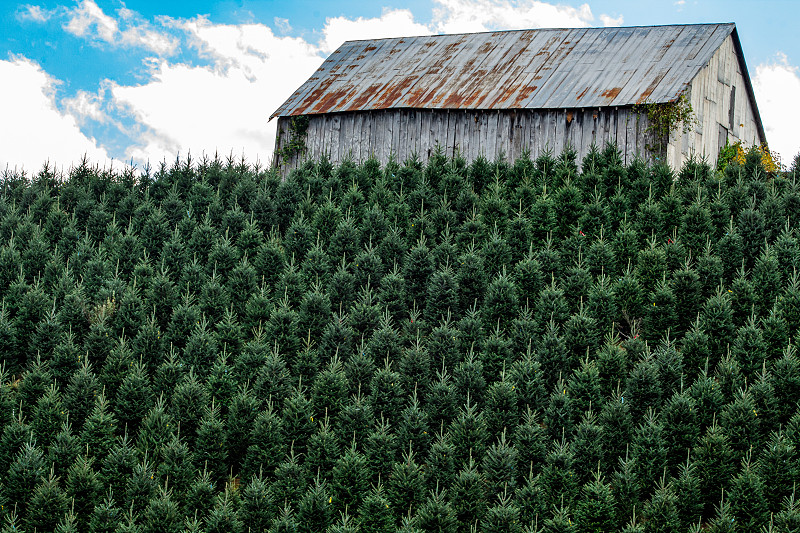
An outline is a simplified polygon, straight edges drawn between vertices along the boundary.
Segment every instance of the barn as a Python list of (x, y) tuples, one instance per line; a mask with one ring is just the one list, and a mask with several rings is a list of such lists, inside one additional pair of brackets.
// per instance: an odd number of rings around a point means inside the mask
[(329, 56), (320, 67), (270, 118), (278, 118), (274, 163), (286, 173), (306, 159), (327, 156), (335, 163), (348, 159), (358, 162), (373, 156), (385, 164), (391, 157), (400, 162), (414, 156), (425, 162), (438, 147), (449, 156), (459, 154), (469, 161), (481, 155), (491, 159), (500, 156), (513, 159), (527, 152), (533, 158), (548, 150), (556, 154), (569, 144), (582, 158), (592, 146), (615, 141), (627, 163), (637, 154), (651, 160), (662, 160), (677, 168), (692, 155), (703, 157), (713, 163), (725, 142), (742, 141), (746, 146), (766, 141), (735, 23), (631, 27), (527, 30), (348, 41)]

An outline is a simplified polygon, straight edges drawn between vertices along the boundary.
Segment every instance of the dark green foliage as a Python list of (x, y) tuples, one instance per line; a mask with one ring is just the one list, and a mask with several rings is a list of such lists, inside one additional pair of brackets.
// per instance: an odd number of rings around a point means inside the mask
[(179, 161), (134, 175), (80, 165), (62, 179), (49, 168), (28, 179), (9, 171), (0, 194), (0, 297), (0, 516), (18, 531), (320, 531), (659, 531), (792, 530), (799, 514), (792, 495), (798, 474), (800, 367), (795, 358), (800, 309), (797, 232), (798, 192), (791, 175), (766, 175), (754, 155), (721, 173), (694, 159), (679, 170), (625, 158), (613, 145), (592, 149), (580, 163), (574, 150), (505, 162), (434, 155), (401, 163), (307, 161), (286, 176), (230, 158)]

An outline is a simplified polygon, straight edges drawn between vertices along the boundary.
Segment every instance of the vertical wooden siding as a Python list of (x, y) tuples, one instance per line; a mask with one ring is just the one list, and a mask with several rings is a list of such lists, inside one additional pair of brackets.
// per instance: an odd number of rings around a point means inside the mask
[[(741, 141), (746, 146), (765, 142), (760, 137), (753, 108), (747, 93), (745, 80), (736, 53), (732, 36), (728, 37), (714, 53), (708, 63), (695, 77), (690, 84), (689, 97), (697, 119), (695, 126), (688, 132), (679, 131), (671, 137), (668, 149), (668, 160), (672, 166), (678, 168), (691, 156), (702, 157), (714, 165), (718, 156), (721, 128), (726, 135), (729, 142)], [(730, 120), (732, 86), (735, 87), (734, 102), (733, 125)]]
[(281, 163), (282, 170), (286, 172), (299, 166), (305, 158), (318, 159), (325, 155), (335, 164), (348, 159), (359, 162), (373, 156), (384, 164), (392, 157), (401, 162), (415, 156), (425, 163), (439, 145), (449, 158), (458, 153), (469, 162), (482, 155), (490, 159), (503, 155), (511, 161), (527, 150), (533, 159), (549, 150), (556, 155), (568, 145), (576, 149), (580, 161), (594, 143), (601, 148), (608, 142), (616, 142), (626, 163), (637, 154), (646, 155), (646, 118), (626, 108), (546, 110), (438, 110), (404, 109), (311, 115), (306, 140), (306, 153), (283, 164), (279, 151), (289, 139), (289, 118), (279, 118), (275, 164)]

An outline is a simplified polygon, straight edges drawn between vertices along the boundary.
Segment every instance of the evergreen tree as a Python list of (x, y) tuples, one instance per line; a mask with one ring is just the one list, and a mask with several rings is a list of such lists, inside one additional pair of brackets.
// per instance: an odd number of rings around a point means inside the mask
[(60, 518), (67, 512), (68, 504), (67, 496), (59, 485), (59, 479), (53, 475), (52, 469), (49, 476), (39, 483), (30, 498), (30, 504), (25, 521), (25, 526), (30, 530), (49, 531), (55, 529)]
[(122, 516), (122, 512), (109, 493), (101, 504), (96, 505), (89, 520), (88, 531), (91, 533), (114, 533), (121, 524)]
[(213, 509), (211, 509), (205, 522), (205, 531), (208, 533), (243, 533), (243, 525), (238, 515), (238, 511), (234, 499), (227, 491), (217, 496)]
[[(132, 445), (126, 434), (118, 440), (104, 459), (99, 474), (99, 478), (102, 485), (118, 495), (124, 493), (126, 482), (141, 459), (139, 453)], [(142, 453), (151, 451), (146, 449)]]
[(390, 507), (394, 512), (395, 516), (401, 516), (406, 513), (415, 514), (424, 500), (426, 475), (422, 467), (415, 460), (413, 452), (409, 451), (404, 453), (401, 460), (396, 462), (392, 466), (392, 472), (387, 483), (387, 497)]
[(693, 460), (697, 468), (697, 476), (700, 480), (700, 494), (703, 505), (703, 519), (713, 517), (714, 507), (721, 497), (723, 491), (728, 485), (734, 471), (735, 465), (733, 457), (733, 452), (726, 436), (719, 425), (714, 424), (709, 427), (692, 452)]
[(644, 531), (647, 533), (669, 533), (681, 531), (680, 526), (680, 522), (676, 512), (677, 502), (678, 499), (670, 484), (665, 484), (662, 478), (649, 500), (643, 505)]
[(476, 466), (471, 457), (457, 475), (455, 483), (450, 492), (451, 499), (459, 525), (459, 530), (468, 530), (478, 524), (483, 518), (487, 509), (487, 501), (483, 475)]
[(151, 499), (144, 513), (144, 525), (143, 529), (145, 533), (180, 533), (183, 531), (178, 505), (172, 500), (170, 491), (162, 487), (159, 491), (159, 495)]
[(200, 422), (194, 447), (195, 460), (198, 466), (203, 465), (209, 472), (211, 478), (214, 483), (222, 483), (228, 474), (228, 451), (226, 439), (226, 430), (224, 420), (221, 415), (219, 407), (212, 401), (211, 407), (206, 409)]
[(755, 530), (767, 522), (768, 510), (764, 484), (756, 470), (750, 463), (749, 458), (746, 458), (739, 472), (731, 482), (728, 495), (730, 506), (730, 512), (739, 528), (746, 530)]
[(269, 486), (260, 474), (259, 476), (253, 476), (241, 491), (241, 505), (239, 509), (239, 517), (241, 520), (243, 529), (247, 528), (251, 531), (267, 531), (270, 523), (276, 511), (272, 496), (269, 490)]
[(614, 497), (610, 485), (603, 482), (601, 475), (596, 475), (594, 480), (584, 485), (582, 489), (581, 498), (575, 508), (575, 531), (583, 533), (599, 533), (613, 530), (615, 525), (614, 514)]
[(309, 487), (298, 504), (297, 521), (299, 526), (298, 531), (305, 533), (313, 533), (319, 531), (325, 531), (328, 527), (332, 525), (334, 518), (334, 507), (332, 500), (325, 482), (320, 482), (318, 478), (314, 484)]
[(361, 533), (392, 533), (394, 530), (394, 520), (385, 493), (381, 484), (372, 487), (368, 495), (366, 495), (359, 508), (359, 525)]
[(99, 476), (93, 467), (94, 459), (86, 456), (79, 456), (68, 471), (65, 486), (66, 495), (72, 502), (71, 508), (76, 515), (79, 529), (84, 530), (88, 524), (89, 519), (95, 506), (100, 502), (102, 491), (102, 484)]
[(681, 529), (684, 530), (693, 524), (699, 523), (701, 515), (703, 511), (703, 503), (700, 492), (700, 481), (697, 476), (695, 465), (688, 460), (688, 452), (687, 455), (687, 461), (680, 465), (677, 477), (673, 479), (671, 483), (674, 493), (677, 498), (675, 503), (677, 516)]
[(94, 408), (84, 424), (80, 439), (81, 443), (93, 457), (105, 457), (109, 452), (113, 445), (118, 426), (117, 420), (110, 408), (108, 403), (103, 394), (100, 394), (96, 399)]

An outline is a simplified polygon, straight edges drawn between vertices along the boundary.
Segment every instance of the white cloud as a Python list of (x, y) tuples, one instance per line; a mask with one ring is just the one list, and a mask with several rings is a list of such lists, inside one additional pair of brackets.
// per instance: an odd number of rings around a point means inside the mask
[(97, 144), (96, 140), (82, 134), (74, 117), (59, 111), (56, 107), (54, 93), (58, 82), (46, 74), (40, 66), (22, 57), (15, 57), (8, 61), (0, 60), (0, 79), (14, 80), (14, 83), (0, 83), (0, 123), (6, 125), (0, 129), (0, 171), (8, 167), (21, 167), (30, 172), (37, 172), (44, 163), (69, 165), (85, 154), (94, 162), (103, 163), (109, 159), (106, 151)]
[(90, 120), (102, 123), (108, 122), (109, 118), (102, 108), (105, 90), (101, 89), (97, 94), (90, 93), (86, 91), (80, 90), (73, 98), (65, 98), (60, 102), (65, 109), (79, 124), (83, 124)]
[(434, 8), (434, 24), (437, 31), (445, 33), (480, 32), (478, 31), (551, 27), (581, 27), (590, 26), (595, 20), (588, 3), (577, 7), (559, 5), (533, 0), (434, 0), (438, 6)]
[(63, 26), (67, 32), (79, 37), (84, 37), (91, 32), (97, 35), (98, 38), (109, 43), (113, 43), (119, 28), (117, 22), (111, 17), (105, 14), (99, 6), (91, 0), (83, 0), (80, 5), (71, 10), (68, 22)]
[(267, 163), (271, 162), (276, 122), (267, 123), (269, 116), (323, 61), (316, 48), (302, 39), (276, 36), (269, 27), (259, 24), (248, 24), (239, 26), (214, 24), (200, 17), (186, 21), (173, 21), (174, 25), (189, 33), (191, 43), (203, 56), (213, 60), (212, 67), (199, 67), (160, 60), (154, 67), (152, 82), (137, 86), (113, 86), (111, 90), (114, 104), (123, 108), (143, 127), (142, 142), (129, 148), (127, 156), (139, 161), (169, 159), (189, 151), (227, 154), (232, 151)]
[(414, 15), (408, 10), (385, 10), (380, 18), (366, 18), (360, 17), (354, 20), (343, 17), (327, 18), (323, 31), (324, 36), (320, 44), (320, 50), (326, 54), (333, 53), (344, 41), (422, 35), (428, 35), (435, 33), (428, 27), (414, 21)]
[(282, 34), (287, 34), (291, 32), (292, 28), (288, 19), (278, 17), (274, 17), (273, 22), (276, 29)]
[(605, 14), (601, 14), (599, 18), (605, 27), (614, 27), (623, 25), (624, 19), (622, 15), (615, 18)]
[(800, 69), (796, 66), (790, 65), (786, 54), (779, 53), (775, 63), (758, 65), (753, 80), (753, 85), (760, 114), (766, 131), (766, 135), (771, 149), (777, 151), (781, 156), (784, 164), (790, 164), (793, 157), (800, 149), (800, 130), (797, 126), (800, 122), (800, 102), (797, 97), (800, 93)]
[(16, 15), (19, 20), (26, 21), (32, 21), (40, 23), (46, 22), (50, 18), (51, 14), (50, 12), (37, 5), (24, 5), (19, 8)]
[(133, 11), (124, 7), (120, 8), (117, 12), (121, 20), (125, 22), (125, 29), (121, 29), (118, 21), (105, 13), (93, 0), (83, 0), (79, 5), (67, 11), (67, 21), (63, 27), (70, 34), (92, 40), (98, 40), (115, 46), (131, 46), (144, 48), (162, 56), (172, 55), (177, 50), (178, 40), (167, 33), (154, 30), (150, 24), (143, 20)]

